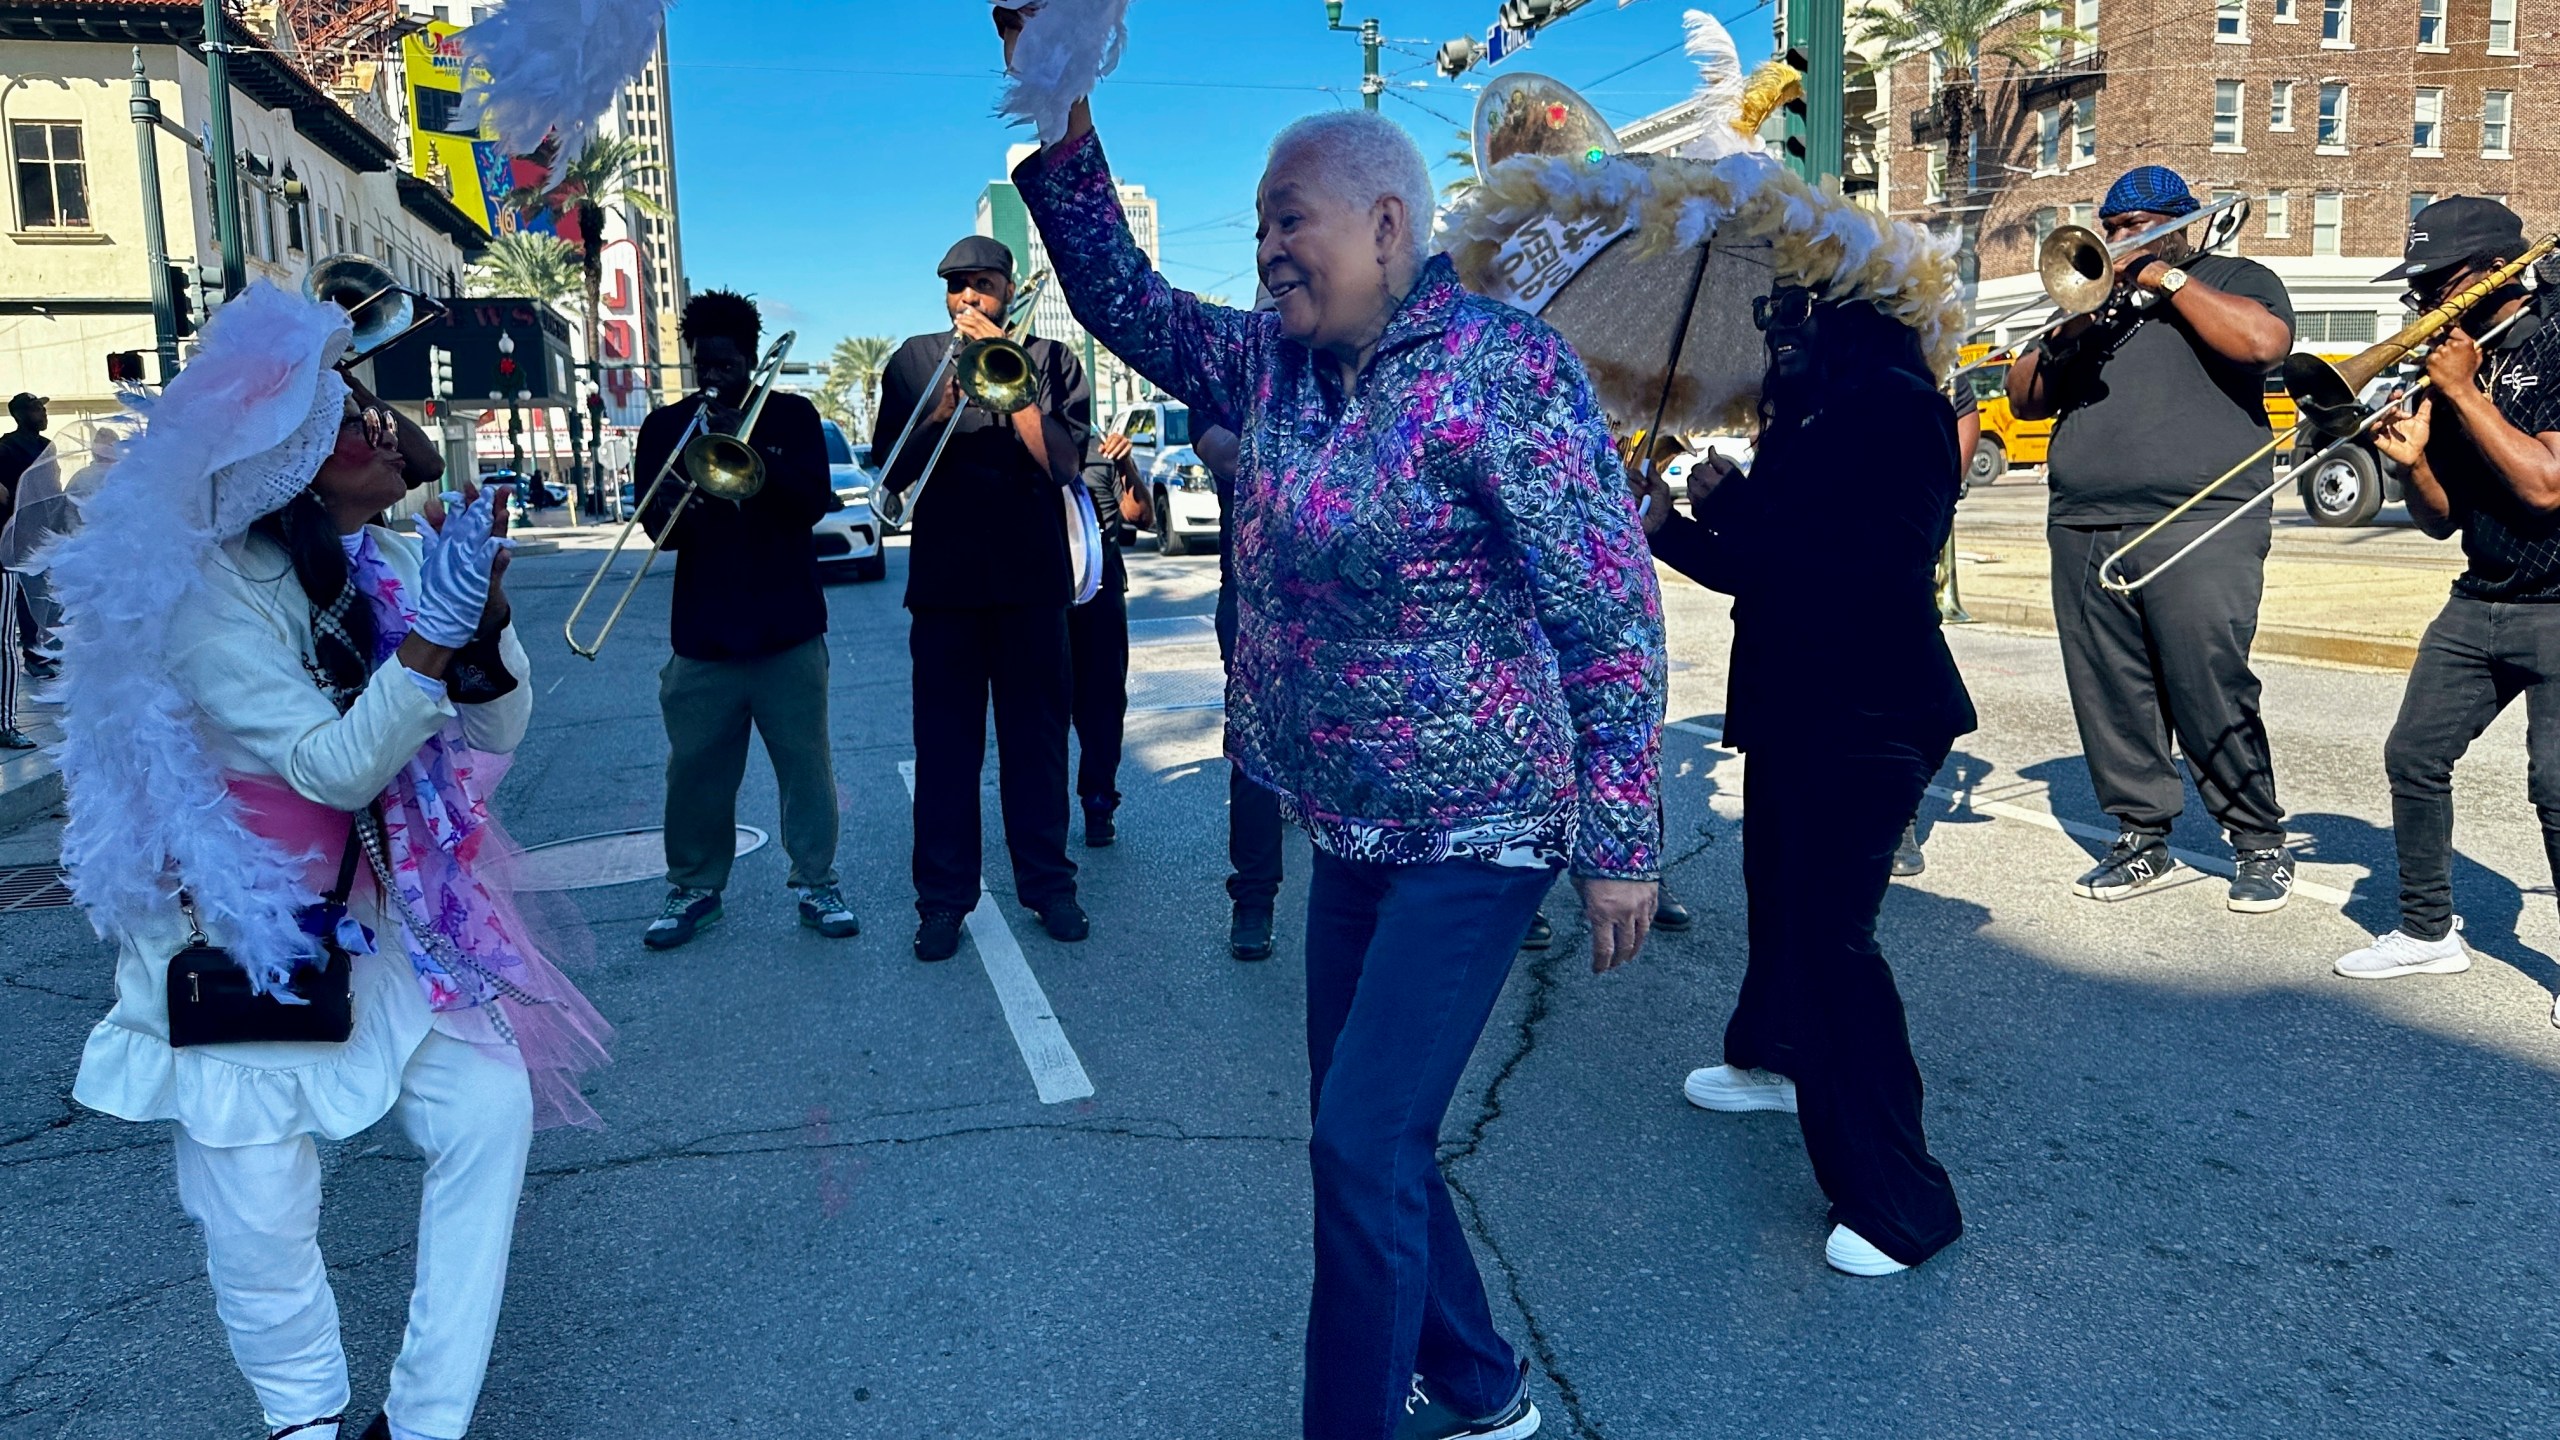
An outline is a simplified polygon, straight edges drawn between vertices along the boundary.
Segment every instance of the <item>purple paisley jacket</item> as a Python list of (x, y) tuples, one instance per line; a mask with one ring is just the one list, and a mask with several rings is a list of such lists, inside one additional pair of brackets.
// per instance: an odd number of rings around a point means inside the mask
[(1585, 876), (1652, 879), (1659, 872), (1658, 751), (1665, 696), (1664, 638), (1655, 572), (1604, 422), (1574, 350), (1537, 319), (1462, 289), (1447, 258), (1434, 258), (1397, 312), (1353, 395), (1342, 394), (1338, 366), (1279, 334), (1276, 317), (1214, 306), (1168, 285), (1132, 243), (1097, 136), (1031, 156), (1014, 174), (1077, 319), (1136, 370), (1243, 440), (1230, 529), (1240, 625), (1228, 681), (1228, 752), (1331, 855), (1392, 863), (1424, 863), (1463, 856), (1510, 864), (1566, 863)]

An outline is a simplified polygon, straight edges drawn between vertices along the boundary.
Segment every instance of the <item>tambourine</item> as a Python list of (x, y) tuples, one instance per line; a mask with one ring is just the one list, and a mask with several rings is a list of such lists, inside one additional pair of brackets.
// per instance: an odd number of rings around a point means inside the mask
[(1103, 541), (1096, 511), (1089, 491), (1081, 482), (1061, 487), (1070, 562), (1076, 588), (1072, 604), (1081, 606), (1094, 598), (1101, 586), (1104, 569)]

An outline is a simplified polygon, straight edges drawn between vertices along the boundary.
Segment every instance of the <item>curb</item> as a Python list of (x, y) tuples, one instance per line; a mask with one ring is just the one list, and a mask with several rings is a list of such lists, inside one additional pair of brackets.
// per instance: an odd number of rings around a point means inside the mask
[[(2261, 626), (2257, 631), (2250, 651), (2254, 655), (2402, 674), (2412, 669), (2419, 649), (2415, 641), (2373, 638)], [(2002, 627), (2055, 633), (2056, 627), (2049, 607), (2009, 599), (1987, 598), (1963, 602), (1975, 622)]]
[(0, 763), (0, 833), (12, 830), (47, 815), (64, 801), (63, 778), (49, 751), (42, 749), (13, 753)]

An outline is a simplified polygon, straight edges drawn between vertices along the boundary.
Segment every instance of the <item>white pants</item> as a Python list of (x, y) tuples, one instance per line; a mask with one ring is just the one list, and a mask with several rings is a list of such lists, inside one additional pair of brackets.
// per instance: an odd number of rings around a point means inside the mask
[[(407, 1063), (391, 1114), (427, 1160), (418, 1231), (417, 1273), (404, 1340), (393, 1372), (386, 1412), (404, 1431), (451, 1440), (465, 1436), (491, 1355), (531, 1135), (531, 1103), (526, 1073), (511, 1059), (432, 1031)], [(199, 1144), (180, 1127), (175, 1146), (180, 1202), (204, 1232), (215, 1303), (239, 1367), (258, 1394), (271, 1430), (343, 1412), (350, 1400), (337, 1306), (317, 1240), (322, 1188), (316, 1147), (308, 1134), (269, 1144), (219, 1148)], [(348, 1436), (363, 1422), (350, 1417)]]

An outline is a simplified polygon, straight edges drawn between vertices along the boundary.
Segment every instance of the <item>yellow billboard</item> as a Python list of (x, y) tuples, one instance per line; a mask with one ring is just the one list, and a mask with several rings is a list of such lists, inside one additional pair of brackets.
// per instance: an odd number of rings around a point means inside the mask
[(463, 28), (436, 20), (402, 37), (402, 48), (409, 103), (413, 174), (437, 187), (492, 235), (525, 230), (551, 231), (554, 223), (546, 210), (522, 216), (507, 198), (523, 188), (542, 186), (546, 170), (540, 163), (502, 154), (498, 145), (481, 137), (479, 127), (464, 127), (457, 119), (464, 88)]

